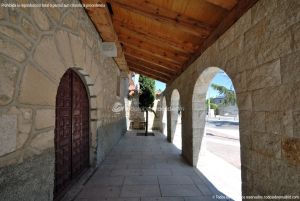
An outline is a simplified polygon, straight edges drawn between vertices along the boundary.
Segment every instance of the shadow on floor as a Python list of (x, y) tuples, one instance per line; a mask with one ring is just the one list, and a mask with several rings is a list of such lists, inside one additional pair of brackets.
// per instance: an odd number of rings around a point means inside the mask
[[(215, 198), (226, 198), (226, 196), (217, 190), (207, 179), (202, 173), (188, 164), (181, 156), (181, 151), (166, 140), (165, 136), (156, 131), (154, 137), (148, 137), (136, 136), (136, 131), (128, 131), (127, 133), (107, 156), (105, 160), (81, 187), (80, 192), (71, 200), (82, 201), (174, 201), (205, 201), (218, 200)], [(232, 200), (227, 198), (221, 200)]]

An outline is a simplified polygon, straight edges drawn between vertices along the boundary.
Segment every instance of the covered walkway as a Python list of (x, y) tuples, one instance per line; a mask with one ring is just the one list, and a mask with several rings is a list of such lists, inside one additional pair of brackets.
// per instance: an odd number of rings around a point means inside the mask
[(215, 189), (203, 175), (194, 168), (186, 163), (182, 158), (178, 149), (173, 144), (169, 143), (161, 133), (155, 133), (156, 136), (136, 136), (136, 132), (129, 131), (114, 148), (97, 170), (84, 186), (81, 191), (76, 197), (75, 201), (103, 201), (158, 201), (195, 201), (216, 200), (214, 196), (221, 196), (222, 194)]

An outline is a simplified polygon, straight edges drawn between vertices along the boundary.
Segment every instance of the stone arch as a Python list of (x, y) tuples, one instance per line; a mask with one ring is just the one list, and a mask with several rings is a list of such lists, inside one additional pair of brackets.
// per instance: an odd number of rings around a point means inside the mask
[[(54, 182), (55, 185), (54, 196), (61, 196), (64, 190), (57, 190), (66, 188), (70, 182), (80, 176), (83, 171), (93, 165), (95, 149), (96, 147), (92, 145), (96, 143), (92, 135), (93, 121), (97, 121), (93, 117), (93, 111), (96, 106), (93, 100), (95, 96), (93, 93), (92, 83), (91, 83), (87, 73), (82, 68), (68, 68), (61, 78), (57, 91), (55, 104), (56, 108), (55, 137), (54, 136), (55, 146), (55, 163), (59, 162), (60, 165), (54, 167), (61, 167), (62, 173), (59, 174), (55, 173), (55, 179), (60, 178), (62, 179), (58, 183)], [(65, 159), (65, 150), (72, 155), (70, 159)], [(66, 168), (64, 164), (69, 162), (68, 160), (73, 161), (75, 158), (75, 162), (70, 163), (70, 167)], [(57, 104), (62, 104), (64, 110), (57, 110)], [(74, 135), (74, 130), (77, 137), (69, 141), (68, 138)], [(73, 158), (75, 152), (77, 157)], [(68, 174), (76, 176), (69, 177)], [(64, 122), (61, 126), (59, 122)], [(65, 129), (67, 125), (70, 129)], [(66, 119), (72, 119), (70, 122)], [(56, 130), (61, 127), (60, 131)], [(72, 85), (72, 89), (70, 88), (70, 84)], [(58, 136), (60, 140), (56, 140)], [(78, 95), (71, 95), (75, 93)], [(60, 148), (56, 149), (58, 145)], [(74, 105), (76, 109), (74, 111)], [(73, 111), (70, 113), (67, 111)], [(81, 123), (75, 123), (79, 121)], [(75, 124), (75, 127), (71, 126)], [(87, 135), (81, 135), (85, 133)], [(58, 112), (59, 111), (65, 111), (63, 112)]]
[(180, 102), (180, 95), (178, 90), (176, 89), (174, 89), (171, 95), (170, 113), (171, 120), (170, 124), (171, 128), (170, 131), (170, 136), (171, 142), (173, 142), (175, 133), (176, 131), (176, 127), (179, 114)]
[(162, 119), (162, 130), (161, 130), (164, 135), (167, 136), (167, 108), (166, 97), (163, 97), (162, 100), (162, 109), (161, 107), (162, 111), (161, 109)]
[(194, 86), (192, 97), (192, 128), (193, 150), (193, 166), (197, 166), (198, 161), (201, 148), (205, 131), (205, 126), (206, 110), (205, 106), (206, 96), (208, 89), (209, 86), (212, 80), (219, 71), (224, 69), (222, 69), (218, 67), (208, 67), (200, 74)]
[(90, 109), (89, 114), (90, 118), (89, 125), (90, 130), (89, 133), (89, 139), (90, 145), (89, 150), (90, 148), (89, 154), (90, 164), (91, 166), (96, 165), (96, 156), (95, 154), (97, 150), (97, 104), (96, 99), (97, 97), (95, 93), (94, 86), (93, 82), (89, 74), (83, 68), (77, 67), (72, 67), (74, 68), (69, 68), (76, 72), (79, 76), (84, 84), (86, 89), (86, 91), (88, 94)]

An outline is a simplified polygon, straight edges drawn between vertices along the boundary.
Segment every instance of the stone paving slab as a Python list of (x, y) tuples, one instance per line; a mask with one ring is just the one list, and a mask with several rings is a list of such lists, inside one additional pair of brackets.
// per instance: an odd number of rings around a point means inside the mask
[(159, 184), (187, 184), (194, 184), (192, 180), (192, 179), (187, 176), (177, 176), (173, 175), (171, 176), (158, 176)]
[(158, 181), (157, 176), (126, 176), (124, 183), (124, 185), (132, 185), (147, 184), (158, 185)]
[(173, 144), (169, 143), (165, 140), (165, 136), (156, 132), (156, 136), (152, 137), (135, 136), (134, 132), (127, 133), (113, 149), (84, 186), (81, 191), (76, 197), (75, 201), (163, 201), (212, 201), (214, 195), (221, 195), (205, 177), (198, 171), (185, 162), (181, 156), (181, 152)]
[(202, 194), (198, 188), (194, 185), (193, 184), (191, 185), (160, 185), (160, 189), (161, 189), (162, 196), (201, 196)]
[(157, 185), (124, 185), (122, 189), (121, 196), (119, 197), (152, 197), (161, 196), (159, 186)]

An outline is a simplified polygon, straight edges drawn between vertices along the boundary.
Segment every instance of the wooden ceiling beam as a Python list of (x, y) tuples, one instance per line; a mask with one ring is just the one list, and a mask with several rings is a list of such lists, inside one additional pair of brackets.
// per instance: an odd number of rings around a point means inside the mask
[[(107, 7), (102, 8), (90, 7), (86, 7), (85, 9), (87, 13), (90, 18), (103, 41), (108, 42), (115, 42), (117, 49), (117, 57), (113, 58), (117, 64), (120, 70), (127, 72), (128, 70), (127, 64), (124, 55), (121, 45), (118, 40), (118, 38), (114, 28), (110, 14)], [(82, 3), (90, 4), (95, 3), (99, 3), (99, 0), (82, 0)]]
[(144, 70), (147, 72), (155, 74), (162, 77), (167, 77), (165, 78), (171, 79), (172, 77), (170, 73), (166, 73), (159, 70), (153, 69), (145, 66), (141, 66), (130, 62), (128, 62), (128, 66), (132, 66), (131, 67), (139, 69)]
[(238, 0), (205, 0), (208, 2), (212, 4), (216, 5), (225, 9), (230, 10), (236, 5)]
[(157, 55), (150, 54), (146, 52), (140, 50), (136, 48), (131, 48), (127, 46), (123, 46), (124, 50), (127, 53), (125, 54), (135, 55), (144, 58), (148, 60), (150, 60), (156, 63), (158, 63), (162, 65), (170, 66), (180, 68), (183, 63), (169, 59), (163, 56), (158, 57)]
[(240, 0), (237, 4), (231, 11), (221, 22), (211, 34), (204, 42), (203, 44), (191, 57), (183, 66), (183, 70), (187, 69), (197, 58), (201, 56), (202, 53), (216, 41), (219, 37), (225, 33), (225, 31), (229, 29), (243, 14), (255, 4), (258, 0)]
[(168, 26), (172, 26), (183, 31), (187, 33), (192, 34), (198, 37), (204, 37), (208, 35), (212, 31), (212, 27), (205, 23), (189, 17), (185, 16), (180, 13), (154, 5), (151, 1), (143, 1), (143, 4), (133, 1), (127, 1), (124, 3), (120, 0), (109, 0), (109, 2), (113, 4), (124, 8), (130, 11), (146, 17), (151, 18)]
[(149, 61), (142, 60), (139, 58), (133, 57), (126, 55), (126, 60), (129, 62), (133, 63), (137, 65), (143, 66), (147, 66), (147, 67), (159, 70), (164, 72), (168, 72), (173, 75), (177, 75), (178, 69), (168, 68), (170, 67), (165, 68), (167, 67), (162, 67), (152, 63), (147, 62)]
[(147, 69), (152, 70), (159, 73), (160, 74), (167, 75), (165, 76), (172, 77), (176, 75), (176, 73), (175, 72), (168, 70), (160, 68), (154, 68), (151, 66), (144, 65), (139, 63), (136, 63), (132, 61), (128, 60), (128, 65), (132, 65), (131, 66), (143, 69)]
[(153, 65), (157, 66), (161, 68), (168, 69), (174, 69), (174, 71), (177, 71), (181, 69), (181, 68), (176, 67), (178, 66), (164, 65), (160, 63), (153, 62), (153, 61), (143, 57), (139, 56), (138, 56), (135, 54), (130, 54), (125, 52), (125, 56), (127, 60), (128, 56), (130, 58), (134, 58), (134, 59), (142, 61), (150, 64)]
[[(199, 38), (194, 37), (190, 37), (187, 39), (183, 40), (182, 38), (175, 36), (171, 34), (167, 34), (163, 32), (159, 31), (153, 32), (150, 28), (150, 30), (142, 24), (134, 23), (130, 21), (123, 19), (119, 19), (119, 18), (115, 16), (111, 19), (113, 19), (113, 23), (115, 27), (124, 27), (130, 30), (144, 34), (150, 36), (152, 36), (161, 40), (167, 41), (171, 43), (175, 43), (180, 44), (189, 48), (194, 49), (195, 47), (200, 45), (202, 41), (202, 39), (206, 38), (209, 35), (205, 35), (205, 37)], [(182, 30), (175, 30), (180, 32)]]
[(159, 43), (165, 46), (173, 49), (179, 51), (183, 52), (192, 53), (196, 50), (199, 45), (196, 45), (193, 47), (188, 46), (183, 44), (177, 43), (170, 41), (168, 41), (158, 37), (156, 37), (150, 34), (146, 34), (136, 30), (131, 30), (123, 26), (117, 26), (115, 27), (118, 34), (118, 35), (123, 34), (124, 34), (130, 37), (131, 36), (132, 36), (139, 39), (144, 39), (149, 41), (154, 44)]
[(160, 77), (154, 74), (138, 69), (133, 67), (129, 67), (129, 71), (130, 70), (137, 73), (151, 78), (157, 80), (161, 81), (165, 83), (167, 83), (170, 81), (166, 78)]
[(181, 61), (186, 61), (189, 57), (189, 55), (187, 53), (187, 52), (178, 51), (173, 49), (169, 49), (161, 44), (156, 43), (152, 43), (144, 39), (140, 38), (141, 39), (130, 36), (126, 36), (125, 34), (120, 34), (119, 37), (120, 42), (124, 44), (125, 45), (129, 45), (138, 47), (138, 48), (153, 52), (154, 52), (160, 55), (164, 55), (169, 58), (175, 58)]
[(122, 43), (124, 48), (124, 51), (129, 50), (130, 52), (130, 49), (140, 52), (144, 54), (149, 55), (156, 58), (164, 60), (168, 62), (176, 63), (177, 64), (181, 65), (187, 60), (181, 60), (174, 57), (167, 57), (167, 55), (163, 54), (161, 55), (155, 52), (156, 51), (151, 51), (146, 49), (140, 48), (140, 47), (129, 44), (126, 44)]

